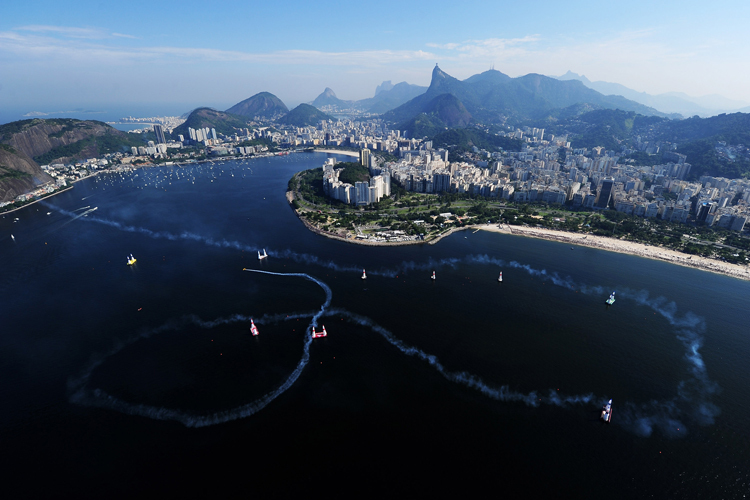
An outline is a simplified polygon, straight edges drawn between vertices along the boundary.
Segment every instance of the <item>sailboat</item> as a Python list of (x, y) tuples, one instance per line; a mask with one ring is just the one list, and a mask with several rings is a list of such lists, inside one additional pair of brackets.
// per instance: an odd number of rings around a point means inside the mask
[(611, 422), (612, 410), (612, 400), (610, 399), (608, 403), (604, 405), (601, 414), (601, 418), (604, 422), (609, 423)]
[(366, 273), (364, 268), (363, 271), (361, 278), (363, 280), (367, 279)]
[(313, 325), (312, 334), (312, 338), (317, 338), (326, 337), (327, 333), (324, 324), (322, 327), (322, 331), (318, 332), (315, 331), (315, 327)]
[(258, 336), (259, 334), (259, 332), (257, 328), (252, 319), (251, 320), (251, 324), (250, 331), (253, 336)]
[(503, 280), (503, 273), (501, 272), (499, 273), (498, 282), (502, 282)]
[(262, 255), (260, 251), (258, 251), (258, 260), (262, 260), (267, 258), (268, 256), (265, 249), (263, 249), (263, 251)]
[(131, 253), (127, 258), (127, 265), (131, 266), (135, 264), (136, 263), (136, 259)]
[(607, 306), (608, 305), (612, 305), (615, 301), (615, 292), (613, 291), (612, 293), (606, 301)]
[(436, 275), (434, 270), (431, 277), (432, 280), (436, 280)]

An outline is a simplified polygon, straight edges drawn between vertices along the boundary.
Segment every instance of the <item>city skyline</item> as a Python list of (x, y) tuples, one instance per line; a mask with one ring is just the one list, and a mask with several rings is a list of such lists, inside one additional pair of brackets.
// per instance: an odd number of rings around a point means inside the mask
[(331, 4), (310, 5), (291, 1), (281, 12), (274, 5), (252, 5), (230, 2), (212, 10), (197, 2), (159, 3), (133, 2), (127, 11), (88, 2), (66, 5), (38, 0), (30, 4), (6, 6), (0, 25), (0, 60), (5, 70), (0, 78), (0, 108), (29, 117), (62, 114), (68, 109), (102, 112), (108, 108), (155, 107), (154, 113), (180, 113), (202, 105), (224, 109), (260, 91), (273, 92), (289, 106), (311, 101), (328, 86), (342, 99), (360, 99), (373, 96), (376, 86), (386, 80), (427, 86), (435, 63), (460, 80), (493, 67), (514, 78), (533, 72), (557, 77), (569, 70), (595, 81), (615, 82), (646, 93), (683, 92), (694, 97), (715, 94), (750, 104), (750, 92), (743, 83), (750, 81), (750, 70), (745, 67), (749, 34), (741, 27), (750, 7), (737, 1), (686, 7), (676, 2), (652, 3), (636, 2), (610, 20), (599, 3), (577, 1), (562, 8), (550, 2), (539, 2), (532, 7), (514, 4), (490, 5), (469, 1), (456, 5), (440, 2), (384, 3), (377, 6), (352, 5), (343, 10)]

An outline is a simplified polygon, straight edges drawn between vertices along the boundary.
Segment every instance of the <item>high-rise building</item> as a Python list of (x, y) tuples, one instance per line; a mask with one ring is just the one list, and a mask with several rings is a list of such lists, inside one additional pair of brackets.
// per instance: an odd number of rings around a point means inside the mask
[(611, 195), (614, 185), (614, 178), (605, 178), (602, 182), (598, 197), (595, 204), (595, 208), (605, 209), (608, 207)]
[(371, 164), (370, 154), (370, 150), (365, 148), (360, 151), (360, 164), (365, 167), (369, 168)]
[(450, 190), (451, 176), (449, 173), (434, 173), (433, 176), (433, 189), (435, 193), (447, 192)]
[(154, 124), (153, 126), (153, 130), (155, 134), (156, 138), (156, 143), (159, 144), (165, 144), (166, 142), (164, 134), (163, 127), (159, 124)]
[(356, 205), (365, 205), (369, 204), (369, 182), (355, 182), (355, 189)]

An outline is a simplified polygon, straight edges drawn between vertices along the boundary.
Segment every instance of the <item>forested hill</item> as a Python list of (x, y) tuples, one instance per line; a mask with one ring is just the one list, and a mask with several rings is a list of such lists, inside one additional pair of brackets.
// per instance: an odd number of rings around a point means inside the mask
[(0, 126), (0, 199), (6, 201), (43, 183), (52, 180), (40, 169), (39, 165), (59, 162), (64, 163), (81, 159), (96, 157), (109, 153), (128, 150), (132, 145), (143, 145), (141, 136), (121, 132), (102, 122), (89, 120), (63, 119), (32, 119), (13, 122)]
[[(747, 154), (750, 143), (750, 113), (724, 114), (708, 118), (693, 117), (685, 120), (672, 120), (617, 110), (596, 110), (547, 124), (549, 132), (558, 134), (568, 132), (571, 146), (575, 148), (587, 148), (602, 146), (609, 150), (620, 151), (625, 147), (634, 149), (639, 137), (641, 142), (660, 147), (660, 153), (651, 156), (641, 151), (630, 156), (640, 164), (657, 164), (663, 162), (662, 154), (666, 147), (676, 147), (676, 152), (687, 155), (687, 160), (692, 166), (689, 179), (698, 179), (702, 174), (729, 178), (750, 177), (750, 158)], [(744, 151), (733, 158), (720, 154), (720, 142)]]

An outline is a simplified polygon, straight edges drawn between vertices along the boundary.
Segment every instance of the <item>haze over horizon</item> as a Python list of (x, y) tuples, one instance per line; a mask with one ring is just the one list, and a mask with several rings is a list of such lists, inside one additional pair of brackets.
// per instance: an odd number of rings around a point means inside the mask
[(557, 2), (537, 2), (533, 8), (516, 3), (444, 2), (413, 2), (407, 6), (389, 0), (378, 5), (352, 4), (343, 9), (334, 4), (290, 2), (281, 10), (274, 4), (225, 3), (214, 9), (197, 2), (130, 2), (126, 8), (86, 1), (69, 5), (33, 0), (29, 3), (5, 5), (0, 27), (0, 124), (35, 111), (49, 117), (89, 111), (92, 119), (109, 112), (179, 114), (202, 105), (224, 109), (259, 92), (271, 91), (289, 106), (311, 101), (328, 86), (343, 100), (373, 97), (376, 86), (385, 80), (428, 86), (435, 62), (447, 73), (461, 80), (492, 67), (514, 78), (533, 72), (556, 77), (570, 70), (594, 81), (615, 82), (649, 94), (680, 92), (696, 97), (713, 94), (750, 104), (750, 71), (746, 64), (750, 35), (742, 24), (750, 15), (750, 5), (736, 1), (686, 6), (677, 2), (634, 2), (611, 19), (598, 2), (578, 0), (561, 7)]

